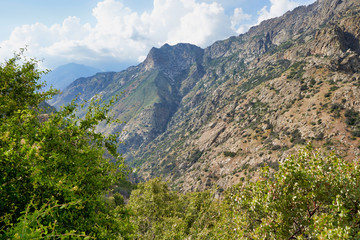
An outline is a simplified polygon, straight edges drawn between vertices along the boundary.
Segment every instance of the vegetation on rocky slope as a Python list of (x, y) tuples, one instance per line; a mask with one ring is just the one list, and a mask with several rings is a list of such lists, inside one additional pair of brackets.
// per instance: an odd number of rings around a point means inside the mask
[[(96, 125), (103, 121), (111, 121), (106, 117), (110, 105), (94, 100), (88, 104), (87, 113), (82, 120), (75, 116), (76, 104), (71, 104), (59, 112), (51, 113), (45, 117), (38, 106), (50, 93), (40, 93), (36, 90), (42, 86), (36, 82), (42, 72), (36, 71), (36, 62), (29, 61), (19, 66), (20, 57), (16, 56), (0, 66), (1, 82), (0, 167), (0, 239), (225, 239), (355, 239), (360, 237), (360, 210), (360, 167), (356, 161), (346, 161), (338, 157), (334, 152), (327, 154), (315, 151), (310, 143), (294, 155), (279, 163), (276, 171), (265, 164), (259, 173), (258, 179), (253, 181), (249, 178), (223, 192), (220, 199), (216, 189), (182, 194), (171, 190), (168, 184), (157, 178), (138, 184), (131, 194), (126, 204), (119, 192), (132, 187), (124, 181), (125, 168), (116, 151), (116, 142), (113, 135), (108, 136), (95, 132)], [(347, 123), (352, 126), (358, 124), (358, 116), (356, 112), (346, 111)], [(195, 161), (203, 155), (202, 151), (196, 151), (191, 156)], [(233, 157), (238, 153), (224, 152), (225, 157)], [(17, 101), (19, 96), (30, 101)], [(112, 155), (111, 161), (104, 157)]]
[[(360, 175), (358, 160), (360, 153), (360, 57), (359, 0), (321, 0), (309, 6), (298, 8), (282, 17), (266, 21), (242, 35), (217, 42), (205, 49), (188, 44), (166, 45), (159, 49), (152, 49), (144, 63), (119, 73), (104, 73), (75, 81), (64, 93), (53, 100), (57, 105), (71, 102), (75, 94), (82, 93), (79, 98), (59, 111), (41, 112), (45, 101), (53, 92), (39, 93), (41, 72), (36, 69), (36, 62), (25, 60), (19, 65), (20, 54), (5, 62), (0, 69), (0, 238), (11, 239), (63, 238), (130, 239), (359, 239)], [(122, 151), (134, 168), (130, 176), (134, 180), (147, 180), (135, 187), (125, 180), (126, 168), (117, 150)], [(125, 145), (119, 145), (117, 133), (125, 127), (128, 131), (120, 133)], [(108, 114), (128, 123), (112, 122)], [(113, 97), (124, 91), (123, 98), (115, 101)], [(85, 108), (79, 109), (77, 104), (83, 100)]]
[(145, 183), (140, 184), (130, 197), (128, 208), (132, 210), (131, 222), (136, 226), (136, 235), (138, 239), (356, 239), (360, 237), (359, 212), (360, 201), (359, 203), (360, 192), (358, 187), (360, 183), (360, 169), (358, 163), (345, 161), (339, 158), (333, 153), (327, 156), (314, 150), (309, 143), (305, 148), (301, 149), (298, 154), (292, 156), (280, 163), (278, 171), (274, 172), (267, 166), (261, 169), (260, 178), (256, 181), (245, 181), (226, 190), (221, 200), (214, 198), (214, 191), (196, 192), (183, 195), (171, 191), (166, 183), (162, 182), (157, 178)]
[(329, 150), (336, 148), (342, 157), (349, 160), (356, 159), (360, 156), (357, 124), (348, 125), (360, 110), (359, 69), (359, 47), (360, 35), (358, 29), (354, 28), (359, 21), (359, 4), (355, 1), (319, 1), (309, 6), (296, 9), (279, 18), (266, 21), (243, 35), (215, 43), (205, 50), (203, 66), (206, 73), (183, 99), (170, 121), (165, 132), (161, 134), (153, 141), (133, 151), (135, 156), (134, 162), (147, 161), (138, 168), (137, 175), (146, 180), (159, 175), (170, 181), (173, 187), (185, 192), (205, 189), (214, 186), (225, 189), (247, 177), (256, 177), (255, 169), (266, 163), (276, 169), (278, 161), (297, 151), (301, 146), (310, 141), (317, 147)]

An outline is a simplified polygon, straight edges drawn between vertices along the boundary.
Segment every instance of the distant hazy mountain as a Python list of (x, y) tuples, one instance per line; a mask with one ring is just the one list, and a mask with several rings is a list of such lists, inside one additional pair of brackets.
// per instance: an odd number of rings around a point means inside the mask
[(74, 63), (68, 63), (70, 64), (63, 65), (59, 67), (47, 74), (41, 79), (45, 81), (46, 81), (47, 86), (43, 89), (49, 89), (51, 85), (52, 86), (56, 89), (63, 90), (75, 80), (81, 77), (88, 77), (93, 75), (97, 73), (97, 72), (101, 72), (101, 70), (96, 68)]

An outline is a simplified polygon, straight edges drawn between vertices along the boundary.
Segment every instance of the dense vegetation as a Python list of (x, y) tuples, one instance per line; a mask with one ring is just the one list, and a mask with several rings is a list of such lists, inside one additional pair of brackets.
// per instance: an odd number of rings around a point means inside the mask
[[(76, 118), (75, 112), (78, 106), (72, 104), (57, 113), (45, 114), (40, 106), (42, 102), (52, 95), (52, 91), (43, 93), (38, 91), (41, 87), (38, 81), (42, 73), (36, 69), (36, 60), (21, 60), (21, 55), (17, 55), (0, 66), (0, 239), (189, 239), (360, 239), (360, 170), (357, 163), (344, 161), (333, 153), (326, 155), (313, 150), (310, 144), (295, 155), (280, 163), (278, 171), (273, 172), (267, 167), (263, 168), (258, 180), (244, 182), (225, 191), (221, 199), (214, 197), (216, 189), (203, 192), (180, 194), (169, 189), (168, 185), (158, 178), (139, 184), (131, 194), (127, 204), (119, 193), (112, 194), (111, 190), (120, 187), (126, 173), (122, 158), (116, 152), (116, 135), (105, 136), (96, 132), (95, 128), (98, 123), (104, 121), (112, 121), (107, 116), (110, 103), (105, 104), (96, 99), (87, 104), (87, 113), (83, 119)], [(351, 124), (355, 114), (348, 114)]]
[[(55, 113), (45, 114), (41, 103), (52, 95), (54, 91), (40, 92), (41, 85), (38, 81), (43, 73), (37, 70), (37, 61), (24, 59), (20, 53), (2, 64), (0, 68), (0, 215), (0, 239), (69, 238), (93, 237), (97, 239), (110, 239), (122, 235), (127, 235), (122, 230), (127, 226), (122, 222), (122, 214), (121, 209), (110, 208), (105, 204), (104, 197), (112, 185), (124, 176), (124, 168), (122, 159), (116, 152), (116, 139), (114, 135), (106, 136), (95, 132), (95, 128), (100, 121), (111, 121), (106, 115), (110, 104), (100, 104), (99, 99), (88, 103), (87, 113), (83, 119), (79, 119), (74, 115), (77, 107), (74, 103)], [(111, 161), (103, 156), (113, 156)]]
[(215, 200), (211, 192), (191, 193), (184, 195), (179, 195), (169, 190), (166, 184), (161, 182), (157, 178), (141, 185), (132, 193), (128, 206), (133, 212), (131, 219), (137, 230), (138, 239), (184, 239), (191, 236), (191, 239), (360, 239), (360, 187), (360, 169), (356, 163), (347, 162), (339, 158), (333, 153), (328, 156), (322, 156), (309, 145), (297, 154), (290, 157), (280, 165), (277, 172), (271, 174), (268, 167), (263, 168), (261, 176), (258, 181), (239, 184), (226, 191), (223, 200)]

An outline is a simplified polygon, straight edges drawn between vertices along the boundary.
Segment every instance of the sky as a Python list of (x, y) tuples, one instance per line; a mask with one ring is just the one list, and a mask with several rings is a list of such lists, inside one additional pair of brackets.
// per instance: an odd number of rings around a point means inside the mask
[(0, 56), (1, 62), (10, 57), (21, 48), (27, 47), (26, 56), (42, 60), (40, 67), (52, 69), (64, 64), (72, 62), (95, 67), (105, 70), (119, 71), (131, 65), (135, 65), (144, 60), (151, 47), (160, 47), (166, 43), (173, 45), (181, 42), (194, 44), (204, 48), (219, 40), (245, 33), (248, 29), (264, 20), (282, 15), (287, 11), (301, 5), (307, 5), (312, 3), (316, 0), (30, 0), (0, 0), (1, 13), (0, 18)]

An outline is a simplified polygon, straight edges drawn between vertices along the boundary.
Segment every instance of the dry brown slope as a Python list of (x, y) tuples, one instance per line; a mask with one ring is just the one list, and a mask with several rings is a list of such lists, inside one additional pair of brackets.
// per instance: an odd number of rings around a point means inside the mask
[(312, 141), (315, 146), (336, 149), (339, 155), (349, 160), (358, 159), (360, 154), (358, 133), (360, 125), (348, 123), (352, 113), (360, 122), (360, 93), (359, 86), (360, 82), (359, 35), (359, 7), (354, 7), (353, 1), (344, 1), (350, 3), (347, 8), (340, 6), (341, 10), (335, 17), (328, 13), (332, 20), (325, 25), (319, 26), (301, 34), (296, 34), (278, 46), (270, 40), (268, 47), (258, 58), (247, 58), (246, 61), (240, 62), (242, 52), (230, 55), (212, 68), (208, 67), (205, 75), (194, 89), (183, 98), (181, 107), (173, 117), (168, 127), (167, 131), (137, 153), (139, 158), (146, 159), (144, 164), (137, 169), (140, 176), (145, 179), (160, 175), (174, 182), (174, 186), (184, 191), (201, 190), (216, 185), (223, 189), (247, 178), (253, 177), (256, 169), (266, 163), (276, 169), (277, 162), (285, 158), (306, 142)]

